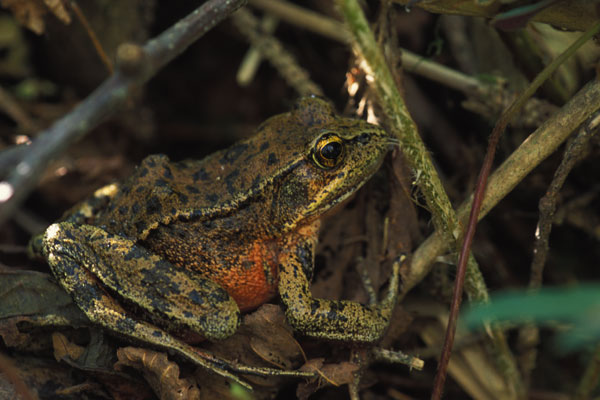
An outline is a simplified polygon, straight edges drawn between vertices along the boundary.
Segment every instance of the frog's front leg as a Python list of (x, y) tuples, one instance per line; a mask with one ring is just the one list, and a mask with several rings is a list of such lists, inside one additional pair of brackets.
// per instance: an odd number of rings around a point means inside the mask
[(288, 320), (293, 327), (306, 335), (319, 338), (356, 342), (373, 342), (379, 340), (383, 335), (388, 325), (394, 307), (397, 301), (400, 276), (400, 263), (394, 263), (393, 271), (386, 294), (380, 303), (367, 306), (353, 301), (343, 300), (330, 300), (313, 298), (309, 286), (309, 280), (312, 273), (316, 240), (316, 227), (307, 227), (308, 232), (303, 232), (288, 238), (279, 260), (279, 290)]

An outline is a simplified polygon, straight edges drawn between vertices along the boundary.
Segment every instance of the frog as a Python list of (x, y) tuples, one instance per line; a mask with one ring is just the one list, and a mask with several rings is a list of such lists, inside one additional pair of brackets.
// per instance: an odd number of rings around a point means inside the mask
[(218, 341), (233, 335), (240, 325), (242, 313), (250, 311), (279, 295), (287, 321), (298, 333), (319, 339), (356, 343), (375, 343), (381, 338), (387, 327), (398, 296), (400, 275), (398, 263), (394, 263), (388, 286), (380, 301), (365, 305), (354, 301), (313, 298), (310, 289), (319, 230), (324, 215), (351, 197), (380, 167), (386, 154), (398, 144), (383, 128), (360, 119), (338, 116), (329, 101), (316, 97), (300, 98), (291, 111), (268, 118), (251, 137), (199, 160), (171, 161), (166, 155), (151, 155), (144, 159), (129, 178), (118, 184), (111, 184), (99, 189), (88, 199), (77, 205), (30, 242), (30, 253), (45, 258), (56, 280), (92, 322), (111, 333), (132, 341), (167, 350), (230, 379), (238, 380), (236, 373), (268, 375), (286, 371), (240, 365), (217, 357), (189, 344), (184, 338), (187, 331), (197, 334), (205, 340)]

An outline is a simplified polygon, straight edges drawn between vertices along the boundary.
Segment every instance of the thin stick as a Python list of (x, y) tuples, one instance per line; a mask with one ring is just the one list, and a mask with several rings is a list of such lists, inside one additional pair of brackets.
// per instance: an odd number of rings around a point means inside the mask
[(51, 159), (57, 157), (71, 144), (82, 137), (122, 106), (130, 93), (157, 73), (161, 68), (180, 54), (190, 45), (238, 8), (245, 4), (245, 0), (209, 0), (186, 17), (158, 36), (139, 48), (139, 57), (136, 65), (127, 64), (127, 69), (120, 68), (73, 110), (42, 133), (28, 148), (24, 156), (4, 182), (0, 182), (0, 224), (5, 221), (32, 190)]
[(109, 74), (113, 74), (113, 66), (103, 47), (85, 15), (75, 1), (71, 1), (70, 5), (73, 11), (86, 31), (98, 55), (105, 66)]
[(260, 31), (259, 26), (259, 21), (246, 9), (242, 9), (232, 16), (233, 23), (244, 36), (262, 55), (266, 59), (273, 65), (286, 82), (298, 92), (301, 96), (314, 95), (323, 95), (323, 91), (316, 83), (311, 80), (308, 72), (302, 68), (293, 55), (285, 49), (281, 42), (272, 35)]

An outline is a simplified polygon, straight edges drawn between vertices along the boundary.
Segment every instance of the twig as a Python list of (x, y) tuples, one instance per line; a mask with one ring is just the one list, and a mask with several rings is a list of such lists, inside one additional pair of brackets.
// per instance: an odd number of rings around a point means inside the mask
[[(496, 118), (510, 101), (515, 97), (513, 93), (507, 92), (499, 82), (488, 82), (445, 66), (402, 48), (398, 47), (404, 71), (421, 76), (461, 92), (469, 97), (463, 103), (464, 108), (488, 118)], [(343, 23), (332, 18), (327, 17), (283, 0), (250, 0), (250, 5), (265, 11), (288, 23), (302, 28), (323, 36), (346, 44), (351, 42), (351, 34)], [(524, 108), (519, 125), (532, 126), (536, 127), (546, 118), (546, 114), (553, 113), (556, 107), (543, 100), (532, 98)]]
[[(255, 46), (251, 46), (248, 50), (241, 63), (236, 76), (236, 80), (239, 86), (246, 87), (251, 83), (263, 59), (260, 51)], [(274, 32), (279, 22), (280, 21), (271, 14), (264, 16), (260, 22), (259, 30), (270, 35)]]
[[(105, 119), (113, 114), (125, 101), (132, 90), (149, 80), (160, 69), (182, 52), (191, 44), (230, 14), (245, 3), (245, 0), (210, 0), (154, 39), (147, 42), (143, 47), (139, 47), (139, 55), (137, 64), (130, 61), (125, 69), (121, 67), (72, 111), (43, 132), (29, 147), (27, 152), (4, 182), (0, 182), (0, 224), (6, 220), (36, 184), (40, 176), (52, 158), (57, 156), (72, 143), (79, 139)], [(0, 159), (0, 165), (4, 163)]]
[(351, 37), (345, 25), (341, 22), (332, 19), (292, 3), (280, 0), (250, 0), (249, 4), (276, 16), (282, 20), (329, 38), (345, 43), (349, 43)]
[(259, 22), (247, 9), (241, 9), (232, 16), (232, 21), (237, 28), (251, 44), (261, 52), (262, 56), (270, 62), (284, 79), (291, 86), (301, 95), (323, 95), (322, 89), (315, 83), (311, 80), (309, 75), (299, 64), (291, 53), (287, 51), (279, 41), (273, 36), (259, 31)]
[[(589, 143), (592, 137), (599, 132), (600, 116), (597, 112), (595, 115), (588, 119), (576, 137), (568, 144), (561, 162), (557, 169), (546, 193), (539, 201), (539, 208), (540, 214), (536, 230), (529, 285), (529, 289), (533, 291), (538, 290), (542, 285), (543, 272), (549, 249), (549, 237), (552, 229), (559, 193), (567, 177), (576, 164), (588, 155), (590, 150)], [(534, 368), (537, 355), (536, 347), (539, 340), (539, 330), (534, 324), (527, 324), (519, 330), (518, 344), (523, 353), (521, 357), (521, 366), (524, 376), (528, 377)]]
[(21, 130), (27, 133), (35, 132), (38, 128), (36, 124), (22, 108), (12, 96), (9, 92), (7, 92), (4, 88), (0, 87), (0, 107), (9, 117), (15, 121)]
[(600, 126), (600, 115), (596, 114), (583, 126), (579, 133), (568, 146), (561, 162), (554, 175), (553, 179), (548, 188), (544, 196), (539, 200), (539, 208), (540, 214), (538, 224), (536, 230), (536, 239), (534, 245), (533, 256), (529, 286), (530, 289), (537, 289), (541, 287), (543, 271), (549, 248), (549, 238), (551, 231), (559, 193), (564, 183), (570, 172), (575, 166), (579, 162), (589, 154), (589, 149), (588, 144), (592, 137), (597, 134)]
[(71, 0), (69, 4), (88, 35), (96, 51), (102, 62), (105, 66), (109, 74), (113, 74), (113, 66), (103, 47), (85, 15), (75, 1)]
[[(250, 4), (274, 15), (284, 21), (329, 38), (347, 44), (352, 42), (352, 35), (346, 25), (341, 22), (282, 0), (251, 0)], [(490, 90), (489, 85), (483, 83), (478, 79), (426, 59), (405, 49), (401, 49), (401, 58), (403, 67), (409, 72), (425, 77), (466, 93), (483, 92)]]

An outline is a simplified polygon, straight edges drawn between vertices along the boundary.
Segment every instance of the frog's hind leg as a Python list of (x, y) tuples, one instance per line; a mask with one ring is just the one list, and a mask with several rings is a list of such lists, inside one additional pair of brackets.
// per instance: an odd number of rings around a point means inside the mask
[[(151, 254), (141, 247), (137, 247), (129, 240), (88, 225), (79, 226), (66, 222), (49, 226), (44, 239), (44, 253), (53, 272), (65, 290), (70, 293), (76, 303), (91, 321), (114, 333), (139, 342), (170, 350), (191, 361), (248, 388), (248, 384), (235, 376), (232, 372), (268, 376), (284, 376), (311, 377), (312, 373), (279, 370), (241, 365), (220, 359), (209, 353), (203, 352), (181, 341), (162, 329), (147, 322), (131, 318), (126, 311), (107, 291), (103, 285), (111, 285), (113, 290), (134, 298), (138, 295), (135, 290), (141, 290), (142, 280), (147, 280), (147, 284), (165, 297), (161, 298), (155, 296), (151, 299), (157, 309), (169, 307), (168, 301), (180, 295), (190, 297), (198, 303), (215, 301), (219, 304), (224, 304), (224, 299), (214, 295), (212, 299), (199, 298), (197, 291), (205, 290), (210, 283), (198, 280), (187, 283), (188, 288), (168, 286), (170, 282), (159, 282), (165, 275), (161, 268), (176, 268)], [(193, 309), (187, 312), (183, 310), (178, 311), (178, 317), (188, 321), (188, 326), (192, 326), (192, 318), (200, 319)], [(214, 317), (224, 319), (233, 317), (233, 326), (237, 328), (239, 315), (239, 311), (230, 314), (216, 313)], [(110, 271), (106, 267), (107, 262), (126, 263), (119, 268), (115, 268)], [(224, 324), (217, 327), (213, 335), (222, 335)], [(121, 280), (127, 288), (115, 286), (115, 280)], [(176, 308), (177, 304), (172, 303), (170, 308)], [(98, 280), (102, 276), (102, 285)], [(186, 279), (179, 275), (177, 279)], [(133, 275), (127, 278), (128, 272)]]
[[(228, 370), (226, 362), (208, 353), (202, 352), (179, 340), (163, 330), (149, 323), (131, 318), (119, 303), (109, 295), (91, 272), (79, 265), (78, 261), (73, 258), (71, 251), (60, 240), (59, 233), (54, 231), (57, 240), (53, 242), (46, 239), (45, 252), (49, 263), (54, 274), (60, 281), (64, 289), (73, 297), (74, 301), (82, 310), (91, 321), (120, 336), (124, 336), (137, 342), (143, 342), (154, 346), (171, 350), (189, 360), (218, 374), (234, 381), (247, 388), (251, 389), (248, 383), (243, 381)], [(55, 230), (59, 231), (58, 224), (54, 224)], [(71, 234), (62, 232), (67, 236)]]

